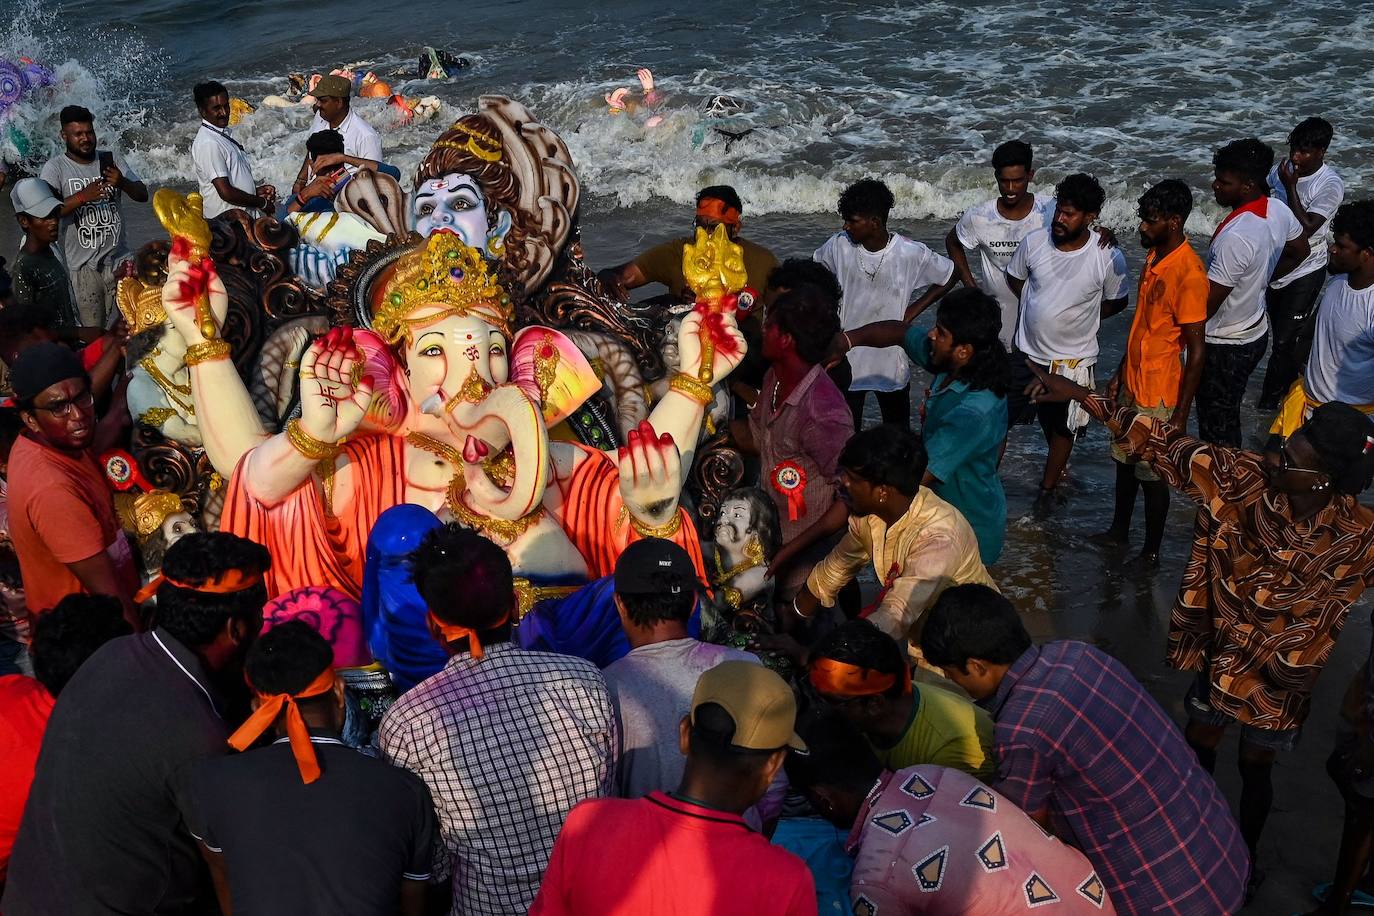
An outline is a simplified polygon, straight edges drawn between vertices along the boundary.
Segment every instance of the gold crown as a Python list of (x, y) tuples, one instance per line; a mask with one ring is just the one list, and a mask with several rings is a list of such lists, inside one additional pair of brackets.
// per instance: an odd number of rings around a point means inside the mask
[[(514, 317), (510, 297), (489, 273), (486, 262), (479, 251), (466, 245), (453, 232), (441, 231), (429, 237), (425, 245), (399, 258), (374, 307), (372, 323), (375, 331), (393, 344), (403, 339), (410, 342), (414, 329), (432, 324), (450, 315), (475, 315), (510, 336)], [(409, 317), (425, 306), (438, 306), (438, 310), (417, 318)]]
[(158, 285), (146, 285), (137, 279), (129, 277), (119, 279), (116, 291), (116, 300), (118, 307), (128, 326), (130, 335), (136, 335), (151, 328), (158, 327), (164, 324), (167, 318), (162, 300), (161, 289)]
[(441, 138), (433, 144), (433, 148), (449, 148), (467, 152), (484, 161), (495, 162), (500, 160), (502, 152), (502, 141), (498, 134), (474, 128), (458, 120), (451, 125), (449, 132), (458, 136), (451, 138)]
[(120, 514), (124, 527), (133, 530), (141, 542), (159, 530), (168, 517), (176, 513), (186, 511), (181, 499), (177, 494), (162, 490), (153, 490), (136, 496), (130, 503), (125, 503)]

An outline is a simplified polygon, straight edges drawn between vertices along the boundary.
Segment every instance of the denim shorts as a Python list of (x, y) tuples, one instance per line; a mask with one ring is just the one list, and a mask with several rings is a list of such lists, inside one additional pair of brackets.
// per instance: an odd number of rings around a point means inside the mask
[[(1205, 670), (1195, 678), (1185, 697), (1185, 705), (1189, 720), (1201, 724), (1224, 728), (1238, 723), (1234, 717), (1213, 707), (1209, 700), (1211, 686), (1209, 672)], [(1263, 729), (1242, 723), (1240, 727), (1240, 739), (1243, 744), (1262, 749), (1276, 751), (1291, 751), (1296, 747), (1302, 731), (1301, 725), (1283, 730)]]

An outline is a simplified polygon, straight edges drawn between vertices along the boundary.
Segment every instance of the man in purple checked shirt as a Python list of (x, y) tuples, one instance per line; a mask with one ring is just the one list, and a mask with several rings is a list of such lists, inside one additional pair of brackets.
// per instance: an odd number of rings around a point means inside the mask
[(989, 784), (1063, 839), (1081, 849), (1097, 871), (1119, 913), (1231, 914), (1243, 907), (1250, 864), (1245, 843), (1221, 793), (1184, 740), (1181, 731), (1120, 662), (1095, 647), (1073, 640), (1034, 646), (1012, 604), (995, 591), (977, 584), (949, 588), (933, 606), (920, 638), (926, 660), (938, 666), (994, 716), (998, 774)]

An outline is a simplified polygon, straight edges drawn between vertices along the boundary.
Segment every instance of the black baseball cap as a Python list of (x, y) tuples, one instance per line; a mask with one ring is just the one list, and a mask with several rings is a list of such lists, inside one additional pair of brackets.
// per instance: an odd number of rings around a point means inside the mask
[(10, 368), (9, 380), (16, 399), (22, 403), (29, 403), (50, 386), (72, 378), (86, 378), (87, 374), (79, 356), (67, 346), (58, 342), (42, 341), (27, 347), (19, 353)]
[(617, 559), (614, 571), (615, 593), (634, 595), (661, 594), (678, 594), (689, 591), (696, 592), (699, 587), (695, 569), (687, 551), (674, 542), (658, 538), (645, 538), (629, 545)]

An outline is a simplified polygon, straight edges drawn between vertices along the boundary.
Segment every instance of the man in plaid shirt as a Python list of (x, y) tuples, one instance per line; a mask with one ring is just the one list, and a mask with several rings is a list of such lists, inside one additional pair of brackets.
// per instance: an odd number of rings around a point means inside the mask
[(526, 913), (537, 892), (557, 836), (569, 811), (581, 800), (611, 795), (620, 744), (614, 710), (603, 678), (595, 666), (582, 659), (521, 649), (510, 642), (515, 601), (510, 563), (502, 549), (480, 535), (452, 524), (431, 531), (411, 558), (414, 582), (430, 609), (430, 628), (452, 656), (444, 668), (403, 695), (387, 713), (380, 726), (380, 743), (387, 760), (419, 774), (431, 791), (440, 823), (442, 847), (436, 849), (432, 880), (451, 880), (454, 916), (502, 916)]
[(1212, 778), (1202, 770), (1174, 723), (1118, 661), (1084, 642), (1064, 641), (1035, 647), (1008, 599), (983, 586), (967, 585), (948, 589), (933, 607), (920, 639), (925, 657), (988, 709), (994, 718), (998, 776), (990, 785), (1084, 852), (1103, 880), (1119, 913), (1234, 914), (1244, 903), (1250, 861), (1240, 832)]

